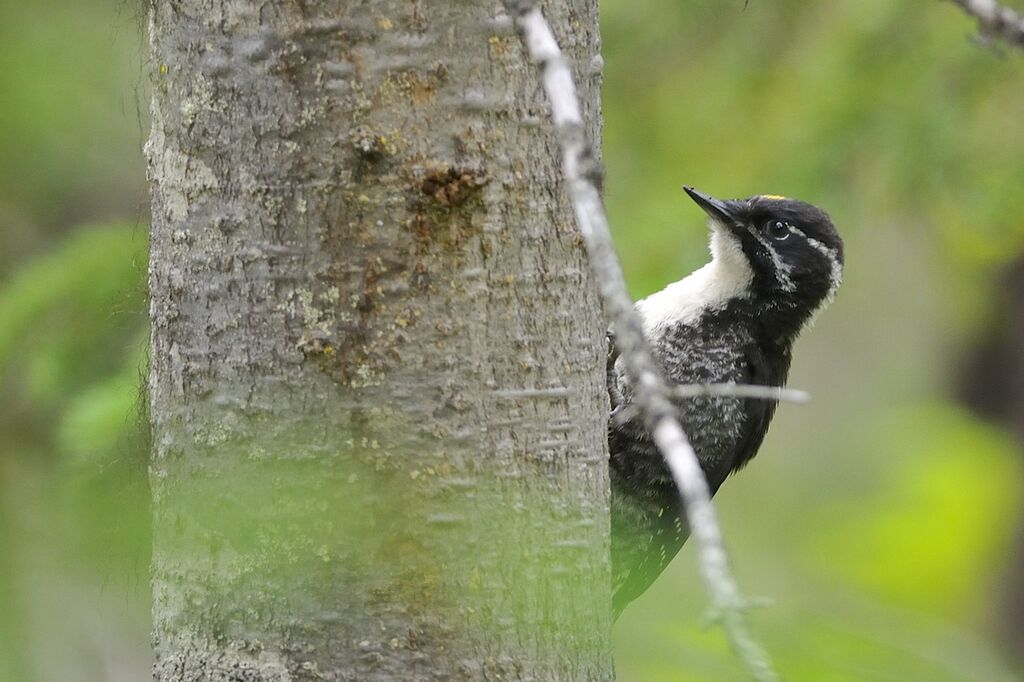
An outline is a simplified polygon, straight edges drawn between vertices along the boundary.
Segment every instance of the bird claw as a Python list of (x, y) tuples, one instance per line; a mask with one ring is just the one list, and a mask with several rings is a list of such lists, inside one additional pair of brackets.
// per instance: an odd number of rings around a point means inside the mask
[(612, 424), (616, 426), (621, 426), (628, 422), (639, 415), (639, 408), (634, 404), (627, 404), (616, 407), (610, 414), (609, 419)]
[(775, 600), (768, 597), (749, 597), (745, 598), (740, 598), (736, 604), (726, 607), (712, 606), (707, 609), (701, 619), (701, 624), (703, 629), (709, 629), (724, 622), (729, 614), (728, 612), (744, 614), (752, 610), (757, 609), (770, 607), (775, 605)]

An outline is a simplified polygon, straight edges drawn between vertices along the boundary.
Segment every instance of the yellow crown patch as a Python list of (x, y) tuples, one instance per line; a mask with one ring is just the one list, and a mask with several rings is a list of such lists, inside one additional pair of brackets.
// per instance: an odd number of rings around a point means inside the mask
[(761, 199), (776, 200), (782, 201), (784, 200), (788, 200), (789, 198), (781, 195), (767, 194), (765, 195), (761, 195)]

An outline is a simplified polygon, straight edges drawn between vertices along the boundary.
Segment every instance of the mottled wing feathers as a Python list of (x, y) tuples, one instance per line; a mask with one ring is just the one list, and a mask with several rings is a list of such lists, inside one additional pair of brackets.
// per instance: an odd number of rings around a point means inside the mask
[[(685, 542), (689, 534), (678, 493), (669, 472), (637, 413), (625, 414), (632, 396), (610, 337), (607, 374), (612, 413), (609, 428), (612, 527), (611, 531), (613, 608), (616, 616), (653, 583)], [(727, 477), (757, 453), (776, 407), (774, 401), (712, 397), (675, 400), (680, 421), (700, 459), (712, 495)], [(782, 386), (789, 366), (789, 352), (765, 352), (752, 335), (730, 331), (729, 345), (691, 328), (673, 329), (670, 345), (654, 346), (669, 381), (681, 384), (730, 382)], [(723, 347), (732, 349), (732, 354), (722, 352)]]
[[(761, 446), (777, 407), (777, 402), (773, 400), (761, 400), (747, 399), (745, 408), (746, 422), (739, 442), (729, 467), (722, 479), (744, 467), (756, 454)], [(757, 345), (751, 345), (747, 350), (742, 383), (766, 386), (783, 386), (787, 378), (790, 360), (789, 351), (780, 351), (776, 354), (767, 355)]]

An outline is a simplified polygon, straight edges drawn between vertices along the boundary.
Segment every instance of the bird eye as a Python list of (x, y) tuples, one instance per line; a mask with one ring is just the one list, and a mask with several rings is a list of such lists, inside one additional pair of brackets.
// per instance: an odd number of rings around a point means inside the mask
[(790, 235), (790, 230), (789, 225), (781, 221), (770, 221), (767, 226), (767, 233), (773, 240), (780, 241), (787, 239)]

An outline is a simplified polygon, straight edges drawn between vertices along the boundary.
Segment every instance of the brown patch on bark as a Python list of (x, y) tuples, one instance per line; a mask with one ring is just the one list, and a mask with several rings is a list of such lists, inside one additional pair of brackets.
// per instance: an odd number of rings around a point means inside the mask
[(428, 104), (435, 98), (435, 86), (428, 80), (422, 80), (414, 73), (410, 73), (407, 80), (409, 96), (414, 105), (423, 105)]
[(365, 313), (372, 311), (375, 305), (374, 301), (379, 291), (378, 282), (385, 269), (380, 259), (367, 258), (364, 272), (364, 285), (358, 302), (356, 306), (359, 311)]
[(414, 287), (421, 289), (426, 289), (430, 287), (431, 278), (428, 270), (425, 264), (422, 260), (418, 260), (413, 270), (411, 282)]
[[(458, 250), (464, 247), (468, 240), (479, 231), (473, 216), (480, 206), (479, 189), (488, 182), (486, 173), (478, 169), (446, 165), (438, 165), (424, 171), (421, 167), (414, 172), (407, 206), (413, 215), (405, 225), (414, 237), (416, 257), (424, 257), (437, 245), (448, 251)], [(414, 275), (414, 280), (423, 282), (424, 267)]]
[(456, 207), (463, 204), (481, 187), (488, 181), (485, 175), (482, 171), (466, 168), (449, 167), (433, 171), (424, 178), (420, 186), (422, 193), (431, 198), (439, 205), (445, 207)]

